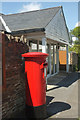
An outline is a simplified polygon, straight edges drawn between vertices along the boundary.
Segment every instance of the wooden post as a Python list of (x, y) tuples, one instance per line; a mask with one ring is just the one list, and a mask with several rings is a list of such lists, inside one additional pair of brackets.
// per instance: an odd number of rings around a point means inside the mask
[(66, 45), (66, 72), (69, 72), (69, 62), (68, 49), (68, 45)]
[[(42, 38), (42, 52), (45, 53), (46, 53), (46, 38), (44, 38), (46, 37)], [(46, 81), (46, 91), (47, 89), (47, 76), (46, 76), (45, 77)], [(44, 68), (44, 73), (45, 75), (48, 74), (46, 72), (48, 71), (45, 69)]]
[(49, 44), (49, 74), (51, 74), (51, 44)]
[(53, 44), (53, 75), (55, 72), (55, 49)]
[(59, 54), (58, 45), (56, 45), (56, 55), (57, 67), (57, 74), (59, 71)]
[(46, 37), (42, 38), (42, 52), (45, 53), (46, 53), (46, 38), (44, 38)]

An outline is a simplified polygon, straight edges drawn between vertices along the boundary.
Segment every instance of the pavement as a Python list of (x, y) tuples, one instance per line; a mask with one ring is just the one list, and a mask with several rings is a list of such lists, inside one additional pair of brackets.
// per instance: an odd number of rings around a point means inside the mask
[(48, 79), (47, 91), (46, 96), (47, 94), (47, 115), (48, 113), (47, 119), (50, 119), (51, 118), (55, 120), (59, 119), (60, 120), (61, 117), (61, 120), (65, 118), (67, 120), (71, 119), (70, 118), (77, 120), (78, 117), (79, 119), (80, 115), (80, 99), (79, 90), (80, 86), (79, 88), (80, 84), (80, 73), (75, 72), (73, 73), (67, 73), (69, 74), (64, 73), (60, 73), (57, 75), (53, 77)]
[[(48, 79), (48, 83), (47, 88), (46, 97), (47, 113), (47, 118), (44, 120), (70, 120), (68, 119), (73, 120), (77, 120), (79, 119), (76, 119), (80, 117), (80, 97), (79, 93), (80, 89), (80, 72), (67, 73), (63, 72), (64, 73), (60, 73), (57, 75), (53, 76)], [(17, 113), (15, 117), (16, 118), (20, 120), (29, 120), (26, 118), (25, 111), (26, 110), (22, 110), (22, 111)], [(42, 120), (41, 118), (40, 120)]]

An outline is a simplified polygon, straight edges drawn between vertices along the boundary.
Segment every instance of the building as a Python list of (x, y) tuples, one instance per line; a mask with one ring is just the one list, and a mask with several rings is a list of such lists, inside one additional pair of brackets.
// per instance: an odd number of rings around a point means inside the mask
[[(21, 13), (6, 15), (1, 15), (0, 19), (2, 23), (3, 29), (1, 30), (4, 30), (4, 27), (6, 32), (8, 34), (14, 35), (12, 36), (16, 37), (21, 37), (21, 41), (22, 40), (24, 39), (27, 43), (29, 45), (30, 51), (40, 51), (49, 53), (48, 64), (48, 76), (50, 76), (52, 74), (58, 73), (59, 71), (59, 50), (60, 46), (66, 46), (66, 50), (67, 52), (66, 56), (67, 56), (66, 70), (67, 72), (69, 71), (68, 58), (68, 53), (69, 35), (68, 30), (65, 19), (62, 7), (60, 6), (58, 7), (56, 7), (45, 9), (33, 11)], [(34, 48), (33, 46), (35, 45), (35, 49), (32, 48)], [(55, 58), (56, 56), (56, 60), (55, 62)], [(54, 67), (51, 67), (52, 66)]]
[[(21, 53), (22, 55), (22, 52), (28, 52), (28, 47), (30, 52), (37, 51), (38, 51), (50, 54), (49, 55), (48, 59), (47, 57), (48, 65), (48, 69), (47, 73), (48, 73), (47, 77), (49, 77), (58, 73), (60, 69), (59, 67), (60, 65), (59, 55), (59, 51), (60, 47), (62, 48), (63, 46), (66, 47), (65, 58), (66, 60), (66, 68), (66, 72), (68, 72), (69, 71), (68, 56), (69, 35), (68, 29), (66, 23), (63, 11), (63, 9), (60, 5), (59, 7), (55, 7), (46, 9), (33, 11), (21, 13), (6, 15), (0, 14), (0, 32), (7, 34), (5, 35), (0, 35), (4, 37), (2, 37), (3, 47), (5, 42), (5, 50), (3, 50), (4, 54), (6, 53), (6, 63), (6, 81), (7, 79), (6, 83), (4, 79), (3, 83), (5, 87), (7, 83), (7, 85), (6, 89), (3, 90), (3, 117), (5, 118), (9, 118), (15, 112), (24, 108), (24, 100), (25, 96), (24, 93), (25, 89), (23, 79), (24, 79), (24, 75), (22, 71), (22, 64), (20, 56)], [(4, 69), (3, 75), (5, 79), (5, 71)], [(16, 39), (16, 41), (20, 40), (18, 43), (13, 41)], [(5, 59), (3, 58), (4, 65), (5, 65)], [(61, 55), (61, 58), (65, 56), (63, 56)], [(5, 66), (3, 66), (3, 67), (5, 70)], [(8, 38), (6, 37), (7, 35), (8, 37)], [(10, 40), (10, 41), (8, 40), (9, 38)], [(23, 47), (24, 45), (25, 47), (25, 48)], [(27, 43), (27, 47), (26, 45)], [(18, 52), (18, 56), (17, 54)]]

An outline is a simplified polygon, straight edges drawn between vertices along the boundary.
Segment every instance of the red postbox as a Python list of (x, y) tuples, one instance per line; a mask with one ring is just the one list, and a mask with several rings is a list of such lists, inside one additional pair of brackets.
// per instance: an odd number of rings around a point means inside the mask
[[(26, 84), (26, 106), (28, 114), (29, 114), (28, 117), (33, 117), (40, 118), (44, 117), (46, 113), (45, 114), (46, 108), (46, 80), (45, 69), (47, 66), (46, 58), (48, 55), (49, 54), (38, 52), (31, 52), (23, 54), (22, 53), (22, 57), (26, 58), (25, 59), (25, 68)], [(31, 114), (30, 112), (31, 110)]]

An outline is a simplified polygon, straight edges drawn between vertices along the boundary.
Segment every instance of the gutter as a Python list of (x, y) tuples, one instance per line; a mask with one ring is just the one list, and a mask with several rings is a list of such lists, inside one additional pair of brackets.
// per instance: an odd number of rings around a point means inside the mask
[(45, 30), (45, 28), (33, 28), (35, 29), (30, 29), (26, 30), (28, 29), (23, 30), (13, 31), (12, 30), (11, 35), (14, 35), (12, 36), (23, 34), (35, 32), (44, 32)]

